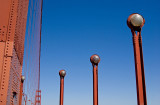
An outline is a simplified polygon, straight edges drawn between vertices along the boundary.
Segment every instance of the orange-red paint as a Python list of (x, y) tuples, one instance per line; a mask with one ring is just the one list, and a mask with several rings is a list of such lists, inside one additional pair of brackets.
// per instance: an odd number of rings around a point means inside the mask
[(100, 61), (100, 57), (97, 55), (95, 54), (91, 56), (90, 59), (91, 62), (93, 67), (93, 105), (98, 105), (98, 64)]
[(23, 104), (22, 103), (22, 99), (23, 91), (23, 81), (21, 81), (20, 90), (19, 101), (19, 105)]
[[(136, 28), (136, 30), (131, 26), (130, 21), (131, 16), (134, 15), (133, 13), (132, 15), (130, 15), (127, 21), (127, 23), (129, 27), (131, 30), (133, 37), (133, 44), (134, 50), (135, 66), (136, 77), (137, 93), (137, 101), (138, 105), (147, 105), (146, 89), (145, 82), (145, 78), (144, 67), (143, 58), (142, 43), (141, 33), (141, 29), (143, 26), (145, 22), (145, 20), (144, 20), (142, 25), (140, 26), (138, 30)], [(135, 30), (136, 32), (137, 30), (137, 36), (136, 34)]]
[(60, 79), (60, 103), (58, 104), (63, 105), (63, 101), (64, 93), (64, 79), (65, 75), (61, 74), (63, 73), (61, 72), (65, 70), (61, 70), (59, 71)]
[[(28, 5), (28, 0), (0, 0), (0, 15), (1, 13), (0, 20), (0, 105), (14, 105), (12, 104), (18, 105), (20, 101), (20, 94), (21, 80), (22, 68), (23, 54), (24, 50), (23, 45), (24, 47), (25, 29), (27, 17)], [(14, 97), (13, 99), (13, 95), (16, 95), (15, 99)]]
[(64, 89), (64, 77), (61, 77), (60, 80), (60, 105), (63, 105), (63, 101)]
[(94, 66), (96, 65), (93, 65), (93, 105), (98, 105), (98, 65)]
[(35, 100), (35, 104), (33, 105), (41, 105), (41, 90), (37, 90), (36, 93)]

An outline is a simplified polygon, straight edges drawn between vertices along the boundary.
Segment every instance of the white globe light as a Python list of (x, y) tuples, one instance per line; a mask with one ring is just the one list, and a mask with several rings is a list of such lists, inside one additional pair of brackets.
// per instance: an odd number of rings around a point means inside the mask
[(25, 76), (22, 76), (21, 79), (22, 83), (25, 79)]
[(98, 64), (100, 61), (100, 57), (97, 55), (92, 55), (90, 59), (91, 63), (96, 64)]
[(100, 57), (96, 55), (93, 57), (94, 63), (99, 63), (100, 58), (98, 58)]
[(66, 71), (65, 70), (61, 70), (60, 72), (60, 76), (65, 77), (66, 73)]
[(143, 17), (142, 16), (138, 14), (134, 14), (131, 18), (130, 21), (132, 25), (136, 27), (140, 27), (142, 25), (143, 21)]

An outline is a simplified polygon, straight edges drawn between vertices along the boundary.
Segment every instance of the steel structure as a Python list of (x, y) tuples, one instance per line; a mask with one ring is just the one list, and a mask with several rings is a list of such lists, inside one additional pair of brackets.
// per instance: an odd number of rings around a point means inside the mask
[[(41, 105), (41, 101), (40, 78), (40, 62), (41, 40), (41, 34), (42, 12), (42, 5), (43, 0), (0, 0), (0, 105)], [(137, 95), (138, 105), (147, 105), (145, 79), (142, 46), (141, 29), (145, 22), (144, 18), (138, 14), (133, 14), (128, 17), (127, 23), (133, 35), (133, 41), (135, 61), (136, 80), (137, 86)], [(93, 105), (98, 105), (98, 64), (100, 61), (99, 55), (92, 55), (90, 59), (93, 66)], [(60, 105), (63, 105), (64, 81), (64, 77), (66, 73), (63, 69), (59, 72), (60, 76)], [(25, 81), (24, 79), (25, 76)]]
[[(0, 105), (19, 105), (27, 103), (28, 100), (31, 100), (33, 104), (37, 105), (41, 103), (40, 100), (41, 100), (40, 96), (40, 86), (39, 88), (40, 80), (40, 58), (41, 36), (41, 30), (42, 4), (42, 0), (0, 0)], [(23, 73), (26, 78), (26, 79), (23, 84), (21, 80), (22, 75)], [(30, 62), (33, 61), (32, 64), (28, 63), (29, 62)], [(27, 98), (25, 97), (29, 98), (27, 100), (23, 100)]]
[[(133, 44), (134, 50), (135, 66), (136, 77), (137, 93), (137, 98), (138, 102), (137, 100), (138, 105), (147, 105), (146, 89), (145, 82), (145, 78), (144, 65), (143, 58), (142, 43), (141, 30), (145, 22), (145, 20), (141, 15), (134, 13), (135, 14), (131, 14), (128, 18), (127, 23), (128, 26), (131, 30), (133, 37)], [(137, 31), (137, 35), (136, 33)]]
[(59, 105), (63, 105), (63, 101), (64, 91), (64, 78), (66, 74), (66, 71), (65, 70), (61, 70), (59, 71), (60, 79), (60, 100)]
[(92, 55), (90, 58), (91, 64), (92, 62), (93, 70), (93, 105), (98, 105), (98, 64), (100, 61), (100, 57), (99, 56), (95, 54), (96, 55)]

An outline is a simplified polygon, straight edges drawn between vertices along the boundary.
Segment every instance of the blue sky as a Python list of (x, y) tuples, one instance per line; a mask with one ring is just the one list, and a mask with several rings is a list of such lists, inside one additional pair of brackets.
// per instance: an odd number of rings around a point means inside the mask
[(148, 105), (159, 105), (160, 101), (160, 83), (159, 85), (160, 77), (160, 40), (160, 9), (160, 0), (150, 0), (146, 1), (138, 0), (131, 1), (127, 0), (116, 0), (112, 1), (106, 0), (44, 0), (43, 5), (42, 39), (41, 68), (41, 80), (42, 100), (42, 105), (59, 105), (59, 92), (60, 78), (58, 73), (60, 69), (65, 69), (67, 73), (65, 78), (64, 95), (64, 105), (92, 105), (93, 100), (92, 83), (93, 83), (92, 76), (92, 66), (90, 62), (90, 55), (97, 54), (100, 56), (101, 60), (99, 64), (99, 105), (137, 105), (134, 59), (132, 40), (132, 35), (130, 30), (127, 26), (126, 21), (129, 15), (133, 13), (139, 13), (145, 18), (146, 22), (142, 30), (144, 61)]

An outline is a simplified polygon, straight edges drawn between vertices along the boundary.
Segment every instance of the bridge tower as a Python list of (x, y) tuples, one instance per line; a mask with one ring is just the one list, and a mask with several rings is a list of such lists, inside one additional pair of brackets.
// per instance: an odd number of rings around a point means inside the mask
[(23, 57), (24, 49), (24, 45), (25, 33), (27, 16), (28, 6), (28, 0), (0, 0), (0, 105), (10, 105), (14, 104), (18, 105), (19, 104), (20, 90), (21, 79), (22, 71)]
[[(34, 13), (36, 14), (39, 12), (40, 15), (35, 15), (39, 17), (39, 19), (35, 26), (36, 26), (36, 30), (40, 32), (39, 33), (34, 33), (39, 35), (35, 38), (39, 38), (38, 43), (37, 41), (38, 50), (38, 54), (36, 55), (40, 55), (39, 52), (40, 46), (41, 48), (39, 39), (40, 40), (41, 22), (41, 18), (42, 0), (0, 0), (0, 105), (21, 105), (23, 101), (22, 99), (23, 94), (28, 94), (25, 96), (29, 96), (28, 93), (22, 93), (23, 88), (22, 89), (21, 79), (23, 71), (22, 71), (24, 59), (24, 51), (25, 39), (28, 17), (28, 13), (30, 8), (34, 9), (33, 4), (34, 4), (35, 8), (37, 7), (38, 12)], [(39, 84), (39, 80), (40, 73), (39, 75), (40, 70), (38, 67), (41, 64), (39, 63), (37, 67), (38, 68), (38, 74), (36, 78), (37, 78), (37, 84)], [(39, 86), (35, 86), (35, 88), (35, 89), (39, 89)], [(33, 89), (31, 90), (34, 90), (36, 94), (36, 90)], [(28, 75), (27, 77), (26, 75), (27, 79), (28, 81)], [(36, 97), (34, 93), (34, 97), (32, 98)], [(40, 58), (38, 61), (40, 62)], [(32, 101), (36, 101), (34, 100), (32, 99)], [(30, 85), (33, 87), (34, 87), (34, 86)], [(28, 5), (30, 4), (31, 6)], [(32, 11), (35, 12), (34, 10)], [(26, 74), (29, 75), (31, 74)]]

